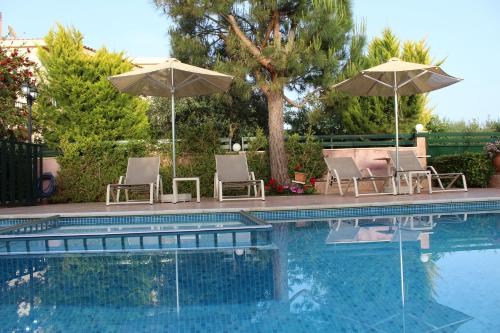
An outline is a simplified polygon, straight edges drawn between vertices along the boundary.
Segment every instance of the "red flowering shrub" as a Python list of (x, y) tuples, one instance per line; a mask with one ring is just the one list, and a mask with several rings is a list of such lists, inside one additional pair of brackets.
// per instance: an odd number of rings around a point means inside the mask
[(0, 46), (0, 138), (14, 136), (21, 140), (27, 138), (27, 110), (20, 108), (16, 108), (16, 101), (21, 92), (21, 86), (24, 82), (28, 82), (34, 86), (33, 71), (35, 68), (35, 63), (29, 59), (25, 54), (21, 54), (18, 49), (8, 49)]

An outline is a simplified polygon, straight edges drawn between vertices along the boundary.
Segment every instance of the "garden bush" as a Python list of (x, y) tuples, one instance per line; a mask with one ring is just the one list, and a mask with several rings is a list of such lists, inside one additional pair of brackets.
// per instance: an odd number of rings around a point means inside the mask
[(289, 174), (293, 176), (295, 170), (298, 166), (310, 177), (318, 178), (323, 176), (326, 170), (326, 165), (324, 161), (322, 144), (314, 138), (313, 134), (310, 132), (305, 135), (305, 141), (301, 142), (299, 134), (294, 134), (288, 137), (285, 144), (287, 153), (289, 170)]
[(64, 155), (58, 156), (58, 161), (60, 168), (57, 179), (57, 190), (55, 195), (51, 198), (51, 202), (92, 202), (105, 200), (105, 192), (107, 184), (116, 183), (120, 175), (125, 175), (127, 167), (127, 162), (129, 157), (140, 157), (148, 155), (149, 145), (144, 142), (130, 142), (125, 144), (113, 142), (101, 141), (90, 137), (81, 140), (75, 143), (70, 143), (64, 138), (59, 145)]
[[(193, 115), (184, 123), (178, 123), (177, 135), (179, 139), (177, 146), (177, 164), (176, 173), (177, 177), (200, 177), (200, 189), (201, 195), (209, 197), (213, 195), (213, 180), (215, 169), (215, 155), (221, 153), (218, 128), (215, 120), (209, 117), (203, 118)], [(163, 152), (165, 159), (162, 164), (161, 170), (161, 174), (164, 181), (164, 189), (165, 193), (172, 193), (172, 184), (171, 147), (169, 144)], [(194, 182), (181, 182), (179, 185), (179, 193), (190, 193), (195, 194), (195, 186)]]
[[(172, 157), (170, 144), (155, 144), (145, 141), (137, 141), (122, 143), (103, 141), (90, 137), (71, 143), (66, 139), (61, 140), (60, 148), (63, 154), (57, 158), (61, 169), (57, 178), (57, 192), (50, 202), (104, 202), (107, 183), (116, 183), (120, 175), (125, 175), (126, 171), (128, 158), (155, 155), (159, 155), (161, 159), (160, 173), (162, 177), (164, 193), (172, 193)], [(215, 170), (215, 155), (223, 152), (220, 147), (218, 128), (212, 119), (197, 119), (178, 126), (177, 163), (177, 177), (200, 176), (200, 188), (202, 196), (209, 197), (213, 196), (213, 178)], [(321, 177), (326, 169), (323, 161), (321, 144), (315, 141), (311, 134), (304, 142), (300, 142), (299, 137), (295, 135), (288, 138), (286, 145), (289, 162), (290, 174), (292, 178), (294, 167), (298, 164), (302, 165), (309, 177)], [(259, 129), (256, 134), (256, 138), (251, 144), (246, 154), (250, 170), (255, 172), (256, 178), (268, 180), (270, 174), (267, 139), (263, 131)], [(195, 193), (195, 184), (191, 182), (181, 182), (179, 186), (179, 193)]]
[(429, 164), (435, 167), (438, 173), (463, 172), (466, 176), (468, 187), (480, 187), (482, 188), (487, 187), (488, 181), (493, 172), (493, 169), (491, 161), (484, 153), (476, 153), (466, 152), (464, 153), (438, 156), (432, 159)]

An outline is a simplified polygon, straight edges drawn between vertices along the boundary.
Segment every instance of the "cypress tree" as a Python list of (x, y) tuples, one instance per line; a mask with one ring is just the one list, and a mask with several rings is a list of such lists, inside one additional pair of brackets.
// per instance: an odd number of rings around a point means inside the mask
[(126, 60), (123, 53), (112, 53), (103, 48), (94, 53), (83, 47), (83, 35), (74, 28), (66, 28), (61, 25), (57, 25), (57, 31), (52, 29), (45, 38), (46, 47), (39, 48), (38, 53), (43, 69), (37, 108), (38, 123), (42, 125), (44, 138), (48, 142), (58, 142), (64, 135), (69, 141), (77, 140), (82, 137), (94, 137), (99, 140), (110, 140), (139, 139), (146, 138), (148, 134), (148, 122), (146, 114), (148, 103), (140, 98), (120, 93), (108, 82), (107, 77), (131, 70), (134, 66)]

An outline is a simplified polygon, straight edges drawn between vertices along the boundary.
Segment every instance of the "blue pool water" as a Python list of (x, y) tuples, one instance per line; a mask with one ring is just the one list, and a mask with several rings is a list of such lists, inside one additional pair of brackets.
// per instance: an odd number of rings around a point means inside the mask
[(144, 248), (140, 251), (91, 252), (77, 251), (22, 254), (13, 252), (0, 254), (0, 332), (312, 332), (500, 332), (500, 213), (458, 213), (431, 211), (404, 215), (370, 210), (371, 216), (347, 214), (292, 213), (254, 214), (272, 221), (268, 243), (239, 243), (234, 246), (213, 243), (198, 249), (158, 249)]

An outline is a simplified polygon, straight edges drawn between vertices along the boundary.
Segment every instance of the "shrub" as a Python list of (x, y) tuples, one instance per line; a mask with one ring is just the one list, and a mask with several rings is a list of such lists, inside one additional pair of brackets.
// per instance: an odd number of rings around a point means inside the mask
[(143, 142), (131, 142), (124, 144), (113, 142), (105, 142), (97, 140), (93, 138), (85, 138), (76, 143), (69, 143), (65, 138), (61, 142), (60, 147), (63, 153), (58, 159), (60, 170), (57, 179), (57, 191), (54, 197), (50, 198), (52, 202), (93, 202), (105, 200), (105, 192), (107, 184), (116, 183), (120, 175), (125, 175), (127, 167), (127, 162), (129, 157), (137, 157), (146, 156), (148, 151), (148, 145)]
[(247, 159), (249, 167), (249, 170), (254, 172), (257, 179), (266, 179), (270, 175), (270, 171), (269, 160), (267, 151), (268, 147), (268, 141), (262, 129), (258, 128), (256, 132), (255, 137), (249, 144), (249, 147), (247, 153)]
[(444, 155), (432, 158), (430, 165), (434, 166), (439, 173), (462, 172), (465, 174), (467, 181), (468, 187), (487, 187), (488, 181), (493, 172), (492, 164), (491, 162), (484, 153), (476, 153), (467, 152), (463, 153), (450, 155)]
[[(176, 172), (178, 177), (200, 177), (200, 189), (201, 195), (209, 197), (213, 195), (213, 180), (215, 169), (215, 154), (220, 153), (219, 131), (215, 120), (209, 117), (200, 120), (200, 117), (193, 115), (184, 123), (179, 123), (177, 132), (179, 140), (177, 147), (178, 152), (176, 161), (177, 165)], [(164, 183), (164, 189), (165, 193), (172, 193), (172, 187), (171, 146), (167, 146), (164, 154), (167, 158), (161, 169), (161, 173)], [(194, 182), (181, 182), (179, 185), (179, 193), (189, 192), (195, 194), (195, 186)]]
[(305, 141), (301, 142), (298, 134), (294, 134), (288, 137), (286, 143), (286, 148), (288, 159), (289, 174), (293, 175), (296, 166), (300, 165), (304, 172), (310, 177), (320, 178), (324, 175), (326, 168), (323, 156), (323, 148), (321, 142), (315, 140), (313, 135), (309, 132), (305, 137)]

